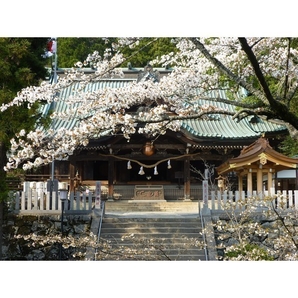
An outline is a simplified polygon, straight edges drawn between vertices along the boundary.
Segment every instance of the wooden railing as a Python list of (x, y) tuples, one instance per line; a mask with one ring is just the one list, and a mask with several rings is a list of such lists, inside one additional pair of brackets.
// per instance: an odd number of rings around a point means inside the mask
[(207, 207), (212, 210), (219, 210), (217, 211), (223, 210), (226, 203), (229, 202), (235, 202), (235, 207), (241, 209), (241, 205), (240, 202), (237, 206), (237, 202), (242, 198), (246, 198), (251, 197), (257, 198), (261, 201), (268, 197), (268, 196), (274, 199), (272, 201), (275, 208), (282, 209), (298, 209), (298, 190), (293, 190), (295, 191), (289, 190), (291, 191), (279, 191), (273, 194), (269, 195), (268, 191), (266, 192), (258, 193), (257, 191), (253, 191), (251, 194), (244, 192), (234, 191), (236, 192), (230, 191), (226, 191), (222, 192), (218, 191), (211, 191), (207, 202), (202, 201), (201, 206), (205, 205)]
[[(15, 212), (35, 213), (58, 212), (62, 210), (62, 204), (59, 192), (49, 192), (45, 193), (34, 189), (28, 189), (27, 191), (17, 192), (13, 193), (13, 201), (11, 207)], [(210, 191), (208, 198), (204, 203), (202, 198), (201, 191), (198, 187), (197, 189), (191, 189), (191, 198), (200, 202), (201, 207), (205, 206), (212, 210), (219, 211), (224, 209), (224, 205), (228, 202), (233, 202), (237, 205), (238, 201), (242, 198), (253, 197), (257, 197), (261, 200), (268, 196), (268, 192), (258, 193), (255, 191), (250, 194), (243, 192), (233, 191), (226, 191), (222, 192), (218, 191)], [(87, 193), (75, 192), (69, 192), (64, 205), (64, 210), (67, 211), (89, 212), (95, 207), (95, 195), (91, 192)], [(276, 208), (288, 209), (290, 208), (298, 210), (298, 190), (292, 191), (281, 191), (271, 195)], [(183, 199), (183, 189), (179, 189), (175, 187), (168, 187), (164, 189), (165, 193), (165, 200), (170, 194), (170, 199), (182, 197)], [(117, 192), (121, 194), (121, 199), (127, 195), (132, 200), (131, 194), (133, 194), (133, 187), (121, 190), (121, 188), (117, 188)], [(101, 195), (102, 199), (106, 199), (108, 194), (102, 193)]]
[[(11, 208), (17, 212), (21, 212), (19, 211), (30, 213), (57, 212), (62, 210), (62, 201), (61, 203), (59, 192), (47, 192), (41, 188), (27, 187), (25, 191), (20, 191), (14, 192), (12, 206)], [(95, 195), (91, 190), (89, 193), (83, 192), (68, 192), (68, 198), (64, 205), (64, 210), (71, 211), (91, 211), (95, 205)], [(122, 200), (134, 200), (134, 185), (114, 185), (114, 196)], [(175, 200), (184, 199), (184, 188), (179, 188), (175, 185), (172, 186), (168, 185), (164, 189), (164, 199), (170, 201)], [(198, 185), (190, 189), (190, 198), (194, 200), (199, 200), (201, 196), (201, 189)], [(102, 190), (101, 195), (102, 199), (106, 199), (108, 196), (106, 186)]]
[[(53, 192), (41, 193), (35, 190), (30, 189), (26, 192), (16, 192), (14, 195), (14, 209), (16, 212), (20, 211), (31, 212), (29, 213), (53, 212), (62, 211), (62, 202), (60, 199), (59, 192)], [(64, 203), (64, 211), (91, 211), (94, 206), (95, 202), (95, 196), (91, 193), (87, 194), (78, 192), (74, 193), (72, 192), (68, 194), (68, 198)]]

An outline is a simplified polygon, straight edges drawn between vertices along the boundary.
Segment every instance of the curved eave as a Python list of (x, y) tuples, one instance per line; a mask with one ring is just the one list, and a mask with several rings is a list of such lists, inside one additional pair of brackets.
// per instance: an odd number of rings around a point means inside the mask
[(276, 151), (269, 147), (262, 149), (249, 151), (245, 156), (241, 155), (235, 158), (232, 158), (218, 167), (216, 169), (219, 175), (227, 173), (233, 171), (242, 170), (245, 168), (251, 168), (253, 167), (258, 168), (263, 161), (264, 166), (269, 165), (271, 167), (279, 170), (293, 168), (298, 170), (298, 159), (288, 157)]
[(219, 120), (212, 120), (192, 119), (183, 121), (181, 128), (191, 135), (196, 138), (202, 138), (206, 139), (211, 138), (215, 138), (224, 140), (228, 139), (231, 140), (254, 139), (260, 136), (265, 133), (280, 133), (288, 131), (284, 126), (262, 121), (257, 124), (253, 124), (249, 122), (249, 119), (245, 119), (238, 122), (233, 119), (232, 116), (226, 116), (218, 115)]

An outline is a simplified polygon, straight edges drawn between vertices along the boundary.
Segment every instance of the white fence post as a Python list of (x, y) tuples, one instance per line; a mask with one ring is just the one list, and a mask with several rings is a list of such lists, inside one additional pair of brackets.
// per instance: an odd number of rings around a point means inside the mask
[(283, 209), (287, 209), (288, 202), (288, 198), (287, 191), (283, 191), (282, 201), (283, 201), (284, 206), (282, 206)]
[(26, 195), (25, 191), (23, 191), (21, 197), (21, 210), (25, 210)]
[(83, 195), (82, 202), (83, 203), (82, 210), (86, 210), (86, 199), (87, 195), (84, 191)]
[(293, 191), (291, 190), (289, 190), (288, 195), (288, 206), (289, 208), (293, 208)]
[(219, 191), (217, 191), (217, 196), (218, 210), (221, 210), (221, 192)]
[(27, 210), (31, 210), (32, 208), (32, 190), (30, 187), (28, 190), (27, 206)]
[(51, 195), (50, 192), (47, 192), (46, 195), (46, 210), (50, 210), (50, 199)]
[(39, 208), (40, 210), (44, 210), (44, 197), (45, 199), (44, 193), (41, 193), (39, 197)]
[(18, 211), (19, 211), (20, 207), (20, 196), (19, 192), (16, 192), (15, 195), (15, 210)]
[(51, 210), (57, 210), (56, 201), (56, 192), (53, 191), (52, 194), (52, 201), (51, 204), (52, 202)]
[[(215, 210), (216, 209), (215, 204), (215, 191), (211, 191), (211, 206), (212, 210)], [(208, 206), (209, 208), (209, 203)]]
[(70, 192), (70, 200), (69, 205), (70, 203), (69, 210), (74, 210), (74, 192)]
[(76, 192), (76, 199), (75, 197), (76, 203), (76, 210), (80, 210), (80, 192)]
[(89, 192), (88, 203), (88, 210), (92, 210), (92, 192)]
[(234, 201), (234, 195), (233, 191), (229, 191), (228, 195), (229, 199), (229, 200)]
[(222, 197), (223, 195), (223, 203), (226, 204), (227, 202), (227, 191), (226, 190), (224, 191)]
[(57, 197), (56, 202), (57, 200), (57, 204), (56, 207), (57, 205), (57, 210), (60, 211), (62, 210), (62, 200), (60, 200), (60, 191), (57, 191), (56, 195)]
[(240, 199), (240, 192), (239, 191), (235, 191), (235, 197), (236, 209), (240, 209), (240, 207), (238, 203), (238, 202)]
[(295, 209), (298, 209), (298, 190), (294, 190), (294, 203)]
[(33, 189), (32, 192), (32, 206), (33, 208), (31, 209), (36, 210), (38, 209), (38, 198), (36, 189)]

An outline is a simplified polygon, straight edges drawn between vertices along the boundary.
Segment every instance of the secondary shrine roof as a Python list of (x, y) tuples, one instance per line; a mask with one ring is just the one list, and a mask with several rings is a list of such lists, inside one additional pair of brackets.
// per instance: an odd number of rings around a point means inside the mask
[(288, 157), (280, 153), (275, 150), (269, 145), (269, 141), (263, 137), (261, 137), (250, 145), (244, 147), (238, 157), (232, 158), (225, 162), (216, 169), (219, 174), (223, 174), (228, 172), (252, 168), (257, 167), (255, 168), (263, 167), (272, 168), (278, 171), (285, 169), (291, 168), (298, 169), (298, 159)]

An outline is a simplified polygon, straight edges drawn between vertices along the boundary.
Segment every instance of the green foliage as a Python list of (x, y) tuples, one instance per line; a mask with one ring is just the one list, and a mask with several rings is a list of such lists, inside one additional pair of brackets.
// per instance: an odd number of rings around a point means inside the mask
[[(171, 43), (171, 38), (157, 38), (155, 42), (151, 43), (150, 42), (155, 38), (143, 38), (145, 39), (141, 40), (137, 49), (142, 49), (138, 53), (128, 60), (124, 66), (122, 67), (126, 67), (128, 62), (130, 62), (131, 63), (133, 67), (143, 67), (147, 65), (147, 63), (154, 59), (155, 59), (156, 56), (161, 56), (167, 53), (177, 51), (175, 44)], [(133, 51), (137, 50), (136, 49), (132, 50), (126, 48), (123, 52), (127, 57), (131, 55)]]
[[(21, 38), (0, 38), (0, 67), (1, 71), (0, 82), (0, 104), (10, 102), (16, 95), (18, 91), (30, 85), (38, 85), (41, 79), (45, 79), (47, 72), (45, 65), (46, 61), (41, 57), (46, 43), (46, 39), (38, 38), (25, 39)], [(39, 105), (33, 105), (31, 109), (27, 109), (27, 104), (22, 104), (24, 105), (16, 106), (0, 114), (0, 141), (8, 142), (9, 139), (18, 131), (23, 128), (27, 129), (32, 128), (36, 121), (36, 117), (35, 116)]]
[(43, 53), (46, 42), (46, 38), (31, 38), (27, 39), (21, 38), (0, 38), (0, 70), (1, 68), (0, 87), (1, 90), (9, 90), (13, 92), (16, 92), (29, 85), (34, 85), (38, 84), (40, 80), (45, 78), (47, 72), (44, 66), (46, 62), (41, 56)]
[(284, 154), (290, 157), (297, 156), (298, 154), (298, 141), (296, 140), (295, 140), (289, 136), (288, 136), (280, 143), (279, 148), (282, 152)]
[(225, 259), (228, 260), (235, 260), (248, 259), (257, 261), (264, 260), (268, 261), (272, 261), (275, 259), (264, 249), (259, 247), (258, 245), (249, 243), (243, 243), (236, 246), (235, 246), (225, 253)]
[(57, 39), (57, 47), (58, 67), (63, 68), (69, 68), (73, 67), (75, 63), (79, 61), (83, 62), (87, 57), (87, 56), (95, 51), (97, 51), (102, 55), (107, 47), (110, 47), (113, 39), (107, 44), (102, 38), (67, 38), (62, 37)]
[[(87, 58), (88, 54), (98, 51), (101, 56), (103, 54), (105, 49), (111, 46), (111, 43), (117, 39), (115, 38), (110, 39), (108, 43), (101, 38), (66, 38), (62, 37), (57, 40), (58, 67), (62, 68), (66, 68), (73, 67), (75, 63), (79, 61), (83, 62)], [(151, 45), (146, 46), (154, 38), (144, 38), (135, 49), (124, 48), (123, 53), (126, 57), (130, 57), (134, 53), (140, 50), (137, 54), (127, 60), (121, 67), (127, 67), (127, 63), (130, 62), (133, 67), (144, 67), (146, 64), (157, 56), (160, 56), (168, 52), (172, 51), (176, 51), (175, 45), (171, 43), (171, 38), (157, 38), (156, 42), (149, 44)]]
[[(1, 71), (0, 82), (0, 105), (11, 101), (21, 89), (31, 85), (39, 85), (40, 81), (45, 79), (47, 73), (46, 66), (46, 60), (42, 58), (46, 44), (47, 38), (0, 38), (0, 67)], [(29, 110), (27, 104), (22, 104), (18, 106), (14, 106), (0, 114), (0, 146), (1, 150), (0, 165), (0, 199), (4, 200), (7, 196), (7, 189), (5, 181), (5, 175), (3, 168), (6, 162), (6, 150), (10, 144), (9, 141), (14, 135), (22, 129), (31, 130), (35, 124), (39, 116), (37, 112), (40, 105), (34, 104)]]
[(7, 185), (5, 180), (5, 176), (3, 172), (4, 171), (0, 171), (0, 202), (2, 202), (6, 200), (8, 196), (8, 190)]

